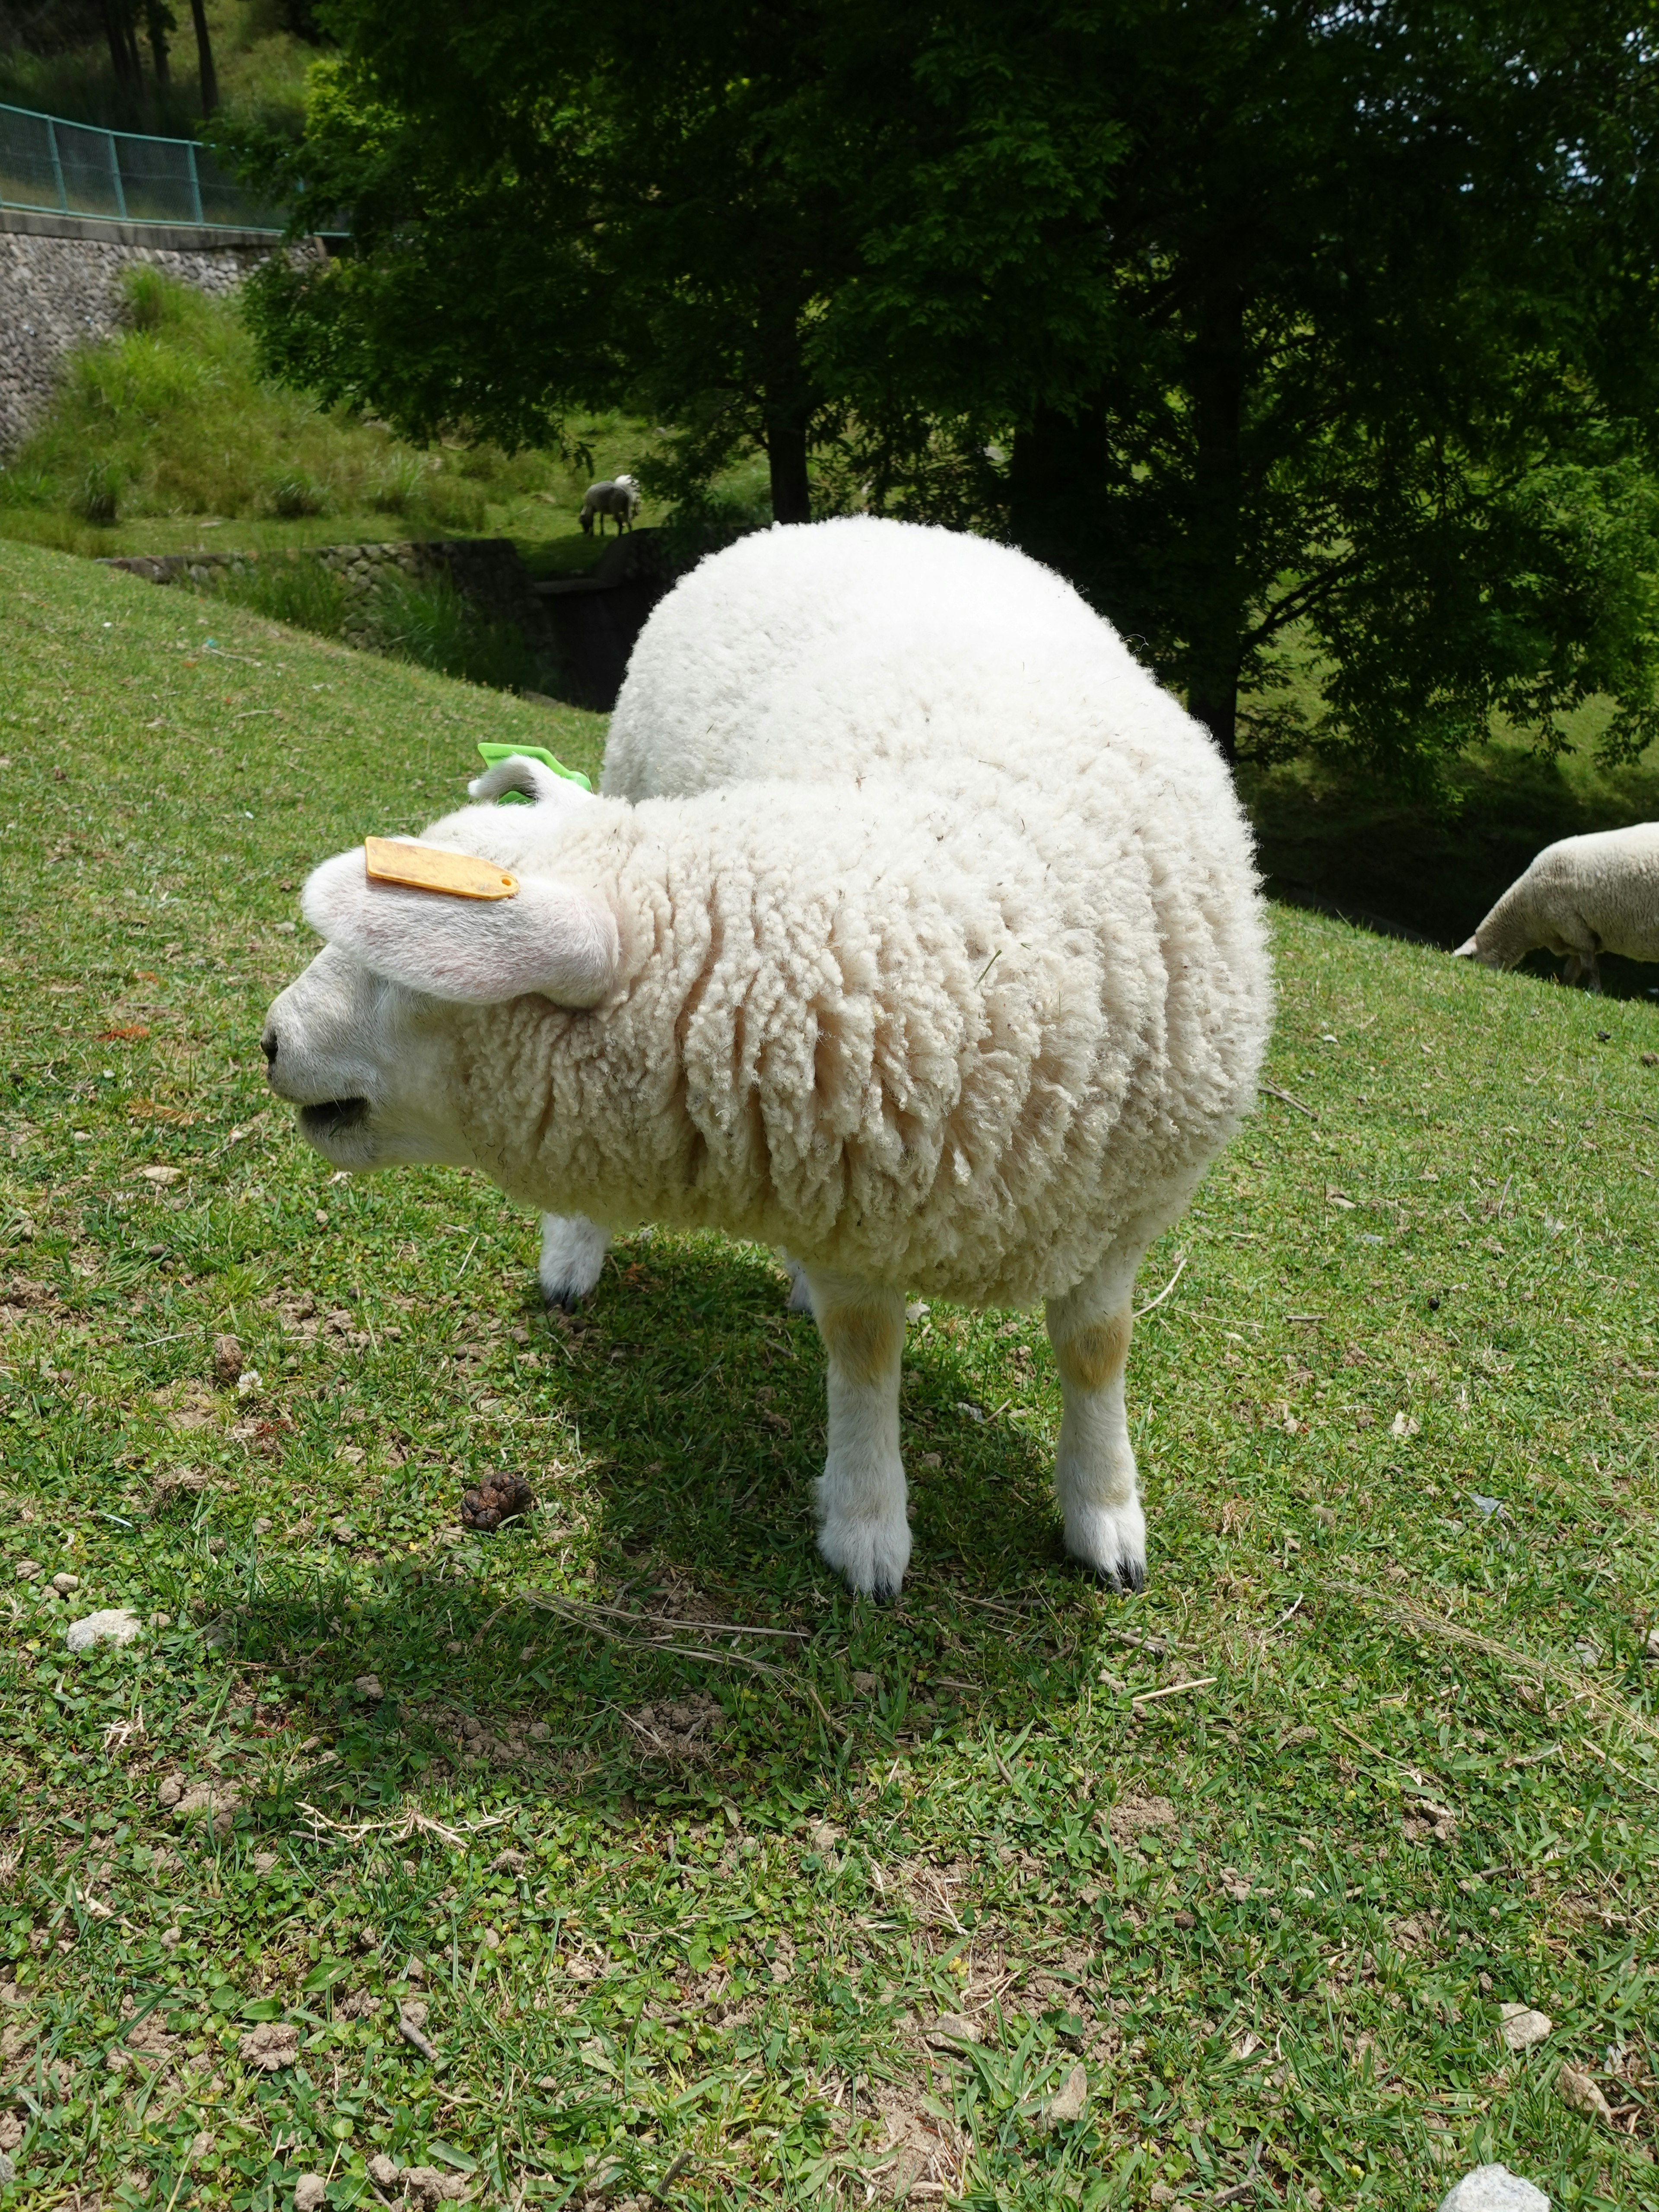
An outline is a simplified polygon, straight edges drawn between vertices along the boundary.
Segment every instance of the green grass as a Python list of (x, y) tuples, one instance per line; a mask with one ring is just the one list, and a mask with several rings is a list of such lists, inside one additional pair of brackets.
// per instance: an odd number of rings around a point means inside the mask
[[(651, 1231), (622, 1241), (586, 1312), (553, 1322), (533, 1297), (534, 1226), (484, 1185), (445, 1171), (337, 1182), (267, 1098), (257, 1042), (264, 1005), (306, 955), (293, 894), (308, 863), (368, 832), (413, 829), (457, 799), (479, 737), (526, 737), (592, 770), (602, 727), (285, 632), (198, 601), (33, 549), (0, 545), (4, 818), (3, 1546), (11, 1632), (0, 1662), (1, 2004), (17, 2204), (287, 2206), (302, 2171), (367, 2203), (369, 2155), (465, 2173), (481, 2206), (574, 2203), (613, 2166), (680, 2208), (885, 2202), (917, 2173), (978, 2208), (1221, 2202), (1421, 2209), (1465, 2166), (1499, 2157), (1571, 2208), (1654, 2203), (1656, 1671), (1641, 1656), (1659, 1607), (1654, 1432), (1659, 1013), (1486, 974), (1293, 910), (1276, 914), (1282, 1010), (1269, 1096), (1145, 1273), (1144, 1299), (1181, 1278), (1136, 1334), (1129, 1381), (1152, 1529), (1150, 1591), (1121, 1601), (1066, 1566), (1047, 1489), (1059, 1394), (1038, 1322), (933, 1309), (913, 1328), (903, 1407), (917, 1552), (900, 1606), (855, 1604), (814, 1558), (808, 1486), (823, 1449), (822, 1357), (765, 1251)], [(541, 1509), (488, 1540), (458, 1530), (461, 1488), (500, 1465), (529, 1472)], [(121, 1604), (150, 1624), (131, 1650), (67, 1658), (64, 1615)], [(1564, 2058), (1595, 2074), (1616, 2123), (1583, 2119), (1554, 2094)], [(1549, 2041), (1509, 2057), (1498, 2036), (1503, 2001), (1549, 2014)], [(297, 2063), (256, 2072), (241, 2039), (291, 2024)], [(1045, 2130), (1043, 2104), (1081, 2063), (1087, 2113)], [(218, 1794), (218, 1822), (167, 1810), (173, 1778)], [(925, 2031), (944, 2012), (975, 2019), (978, 2048), (933, 2047)], [(244, 1395), (215, 1376), (222, 1332), (262, 1380)], [(414, 1985), (435, 2066), (394, 2031)]]
[[(129, 329), (67, 356), (57, 398), (28, 440), (0, 468), (0, 537), (92, 556), (298, 548), (325, 544), (449, 537), (512, 536), (538, 574), (580, 570), (599, 558), (601, 541), (580, 534), (578, 513), (590, 473), (545, 453), (446, 445), (418, 451), (370, 420), (331, 410), (261, 380), (237, 308), (144, 269), (128, 277)], [(594, 475), (614, 475), (651, 443), (642, 426), (607, 416), (573, 426), (592, 453)]]

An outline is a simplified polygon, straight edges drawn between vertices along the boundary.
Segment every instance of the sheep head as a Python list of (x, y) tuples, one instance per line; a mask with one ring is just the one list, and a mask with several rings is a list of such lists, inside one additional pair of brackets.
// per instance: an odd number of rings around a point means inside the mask
[(517, 872), (517, 890), (509, 896), (483, 901), (374, 879), (361, 846), (326, 860), (306, 882), (301, 910), (325, 945), (270, 1008), (262, 1040), (271, 1089), (298, 1108), (301, 1133), (334, 1165), (356, 1170), (416, 1162), (471, 1166), (453, 1109), (461, 1009), (486, 1009), (535, 994), (565, 1009), (592, 1008), (610, 994), (621, 961), (617, 918), (601, 894), (558, 877), (558, 821), (570, 811), (598, 803), (531, 761), (505, 760), (470, 787), (486, 801), (514, 789), (536, 800), (534, 816), (479, 805), (441, 820), (419, 842), (446, 854), (477, 854)]

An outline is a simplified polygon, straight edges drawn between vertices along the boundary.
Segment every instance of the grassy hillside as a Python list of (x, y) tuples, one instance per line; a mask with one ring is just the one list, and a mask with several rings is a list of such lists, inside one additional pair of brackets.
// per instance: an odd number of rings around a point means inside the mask
[[(501, 535), (516, 538), (537, 569), (585, 566), (599, 556), (599, 540), (582, 537), (577, 519), (589, 471), (538, 452), (509, 456), (493, 447), (413, 448), (376, 423), (330, 410), (259, 379), (250, 339), (234, 308), (143, 269), (130, 276), (130, 329), (69, 356), (55, 405), (0, 472), (0, 536), (89, 555), (281, 548), (396, 538)], [(606, 417), (575, 425), (598, 475), (614, 474), (638, 455), (641, 427)]]
[[(823, 1451), (822, 1355), (766, 1251), (649, 1231), (621, 1242), (588, 1311), (550, 1322), (532, 1297), (533, 1227), (481, 1182), (439, 1170), (353, 1183), (303, 1150), (261, 1084), (261, 1010), (307, 953), (294, 892), (307, 864), (369, 831), (414, 828), (457, 797), (477, 738), (530, 737), (592, 767), (602, 729), (215, 611), (76, 560), (0, 544), (4, 817), (3, 1581), (11, 1631), (0, 1659), (0, 1995), (16, 2203), (288, 2207), (301, 2173), (324, 2176), (331, 2205), (376, 2202), (368, 2159), (434, 2166), (495, 2207), (667, 2202), (684, 2209), (958, 2199), (976, 2208), (1241, 2203), (1420, 2209), (1468, 2165), (1499, 2157), (1572, 2209), (1654, 2203), (1657, 1669), (1642, 1654), (1659, 1609), (1655, 1428), (1659, 1012), (1570, 994), (1281, 910), (1274, 1091), (1147, 1269), (1129, 1379), (1152, 1530), (1148, 1594), (1113, 1598), (1065, 1564), (1047, 1486), (1059, 1393), (1038, 1320), (932, 1309), (913, 1328), (904, 1404), (917, 1555), (900, 1606), (854, 1604), (814, 1557), (808, 1487)], [(528, 1472), (540, 1510), (490, 1538), (459, 1528), (462, 1487), (500, 1466)], [(135, 1646), (67, 1657), (65, 1619), (125, 1604), (148, 1624)], [(1548, 2014), (1547, 2039), (1511, 2054), (1499, 2036), (1506, 2002)], [(1583, 2117), (1557, 2093), (1564, 2060), (1594, 2077), (1610, 2118)]]

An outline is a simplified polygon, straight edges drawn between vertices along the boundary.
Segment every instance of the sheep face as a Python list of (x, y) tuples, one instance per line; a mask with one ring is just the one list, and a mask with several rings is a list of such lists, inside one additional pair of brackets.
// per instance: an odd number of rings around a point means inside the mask
[(307, 1142), (334, 1166), (359, 1172), (395, 1164), (471, 1164), (458, 1146), (448, 1108), (450, 1061), (448, 1008), (371, 971), (347, 951), (329, 944), (271, 1006), (262, 1039), (270, 1087), (298, 1109), (298, 1128)]
[[(309, 967), (271, 1006), (262, 1039), (272, 1089), (300, 1109), (301, 1133), (334, 1165), (357, 1170), (416, 1163), (477, 1166), (459, 1124), (458, 1067), (471, 1014), (537, 994), (564, 1009), (595, 1007), (611, 991), (621, 959), (616, 915), (602, 895), (532, 870), (544, 846), (544, 866), (556, 866), (559, 823), (593, 801), (568, 787), (540, 793), (535, 813), (502, 817), (484, 807), (450, 817), (427, 834), (441, 852), (507, 843), (494, 858), (520, 871), (515, 895), (488, 902), (370, 879), (362, 848), (337, 855), (315, 871), (306, 885), (302, 910), (327, 944)], [(528, 763), (506, 762), (472, 787), (489, 798), (522, 776)]]

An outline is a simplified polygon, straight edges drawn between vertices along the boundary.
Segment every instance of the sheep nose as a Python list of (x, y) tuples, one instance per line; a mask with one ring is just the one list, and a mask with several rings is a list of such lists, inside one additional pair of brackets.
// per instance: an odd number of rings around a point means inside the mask
[(278, 1056), (279, 1041), (274, 1027), (267, 1026), (261, 1038), (261, 1049), (270, 1066), (274, 1066)]

